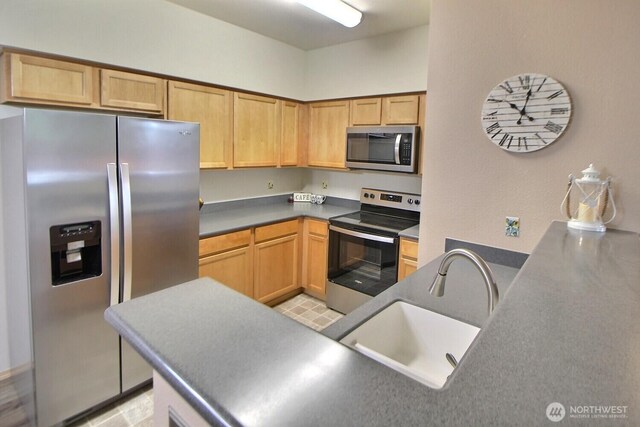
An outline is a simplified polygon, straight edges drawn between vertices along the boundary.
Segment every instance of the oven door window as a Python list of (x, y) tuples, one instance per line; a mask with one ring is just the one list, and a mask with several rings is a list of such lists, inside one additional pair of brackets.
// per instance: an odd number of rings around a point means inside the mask
[(329, 280), (335, 283), (374, 297), (397, 282), (397, 253), (398, 247), (397, 238), (392, 238), (392, 243), (381, 242), (361, 237), (352, 236), (334, 230), (330, 231)]

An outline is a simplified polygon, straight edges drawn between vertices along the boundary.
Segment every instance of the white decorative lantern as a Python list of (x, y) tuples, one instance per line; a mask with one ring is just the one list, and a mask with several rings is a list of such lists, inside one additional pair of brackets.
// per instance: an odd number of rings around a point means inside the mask
[[(588, 168), (582, 171), (583, 177), (577, 179), (570, 173), (567, 192), (561, 206), (568, 218), (568, 227), (574, 229), (601, 232), (607, 231), (605, 225), (612, 221), (616, 214), (615, 204), (611, 192), (611, 176), (604, 180), (599, 179), (600, 172), (590, 164)], [(613, 210), (611, 216), (606, 222), (602, 222), (608, 207), (610, 201)], [(577, 204), (572, 204), (572, 200), (577, 200)]]

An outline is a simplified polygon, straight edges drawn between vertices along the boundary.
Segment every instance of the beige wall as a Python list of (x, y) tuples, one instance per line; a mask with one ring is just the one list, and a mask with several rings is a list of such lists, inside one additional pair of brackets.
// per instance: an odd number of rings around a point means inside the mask
[[(565, 192), (568, 173), (577, 174), (592, 162), (606, 174), (615, 176), (616, 202), (620, 212), (612, 226), (640, 232), (640, 77), (640, 3), (636, 0), (482, 0), (433, 0), (429, 43), (429, 85), (426, 130), (427, 147), (423, 183), (423, 203), (419, 262), (423, 264), (443, 251), (446, 236), (530, 253), (552, 219), (562, 219), (559, 208)], [(505, 152), (488, 141), (480, 124), (481, 107), (488, 92), (503, 79), (524, 72), (535, 72), (552, 76), (564, 84), (572, 96), (573, 118), (564, 135), (551, 146), (535, 153), (520, 155)], [(521, 238), (504, 237), (504, 219), (506, 215), (520, 216), (521, 220)]]

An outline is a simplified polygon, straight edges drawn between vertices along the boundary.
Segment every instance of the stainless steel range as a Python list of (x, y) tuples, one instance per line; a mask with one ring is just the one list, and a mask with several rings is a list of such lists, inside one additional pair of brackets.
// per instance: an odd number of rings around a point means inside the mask
[(420, 213), (420, 194), (414, 194), (363, 188), (360, 195), (361, 211), (340, 216), (330, 219), (328, 275), (326, 290), (327, 306), (342, 313), (348, 313), (390, 287), (397, 282), (399, 236), (399, 232), (418, 224)]

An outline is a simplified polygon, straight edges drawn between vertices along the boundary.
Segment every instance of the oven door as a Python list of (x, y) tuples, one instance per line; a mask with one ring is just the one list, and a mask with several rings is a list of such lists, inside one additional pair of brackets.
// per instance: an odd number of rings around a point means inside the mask
[(398, 237), (344, 228), (336, 225), (330, 225), (329, 244), (329, 256), (327, 290), (327, 306), (344, 313), (350, 312), (358, 306), (387, 289), (397, 282)]

